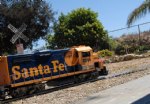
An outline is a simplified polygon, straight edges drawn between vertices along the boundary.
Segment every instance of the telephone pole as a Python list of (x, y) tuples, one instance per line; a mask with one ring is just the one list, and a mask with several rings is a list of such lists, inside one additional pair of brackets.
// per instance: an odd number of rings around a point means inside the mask
[(139, 45), (141, 45), (141, 36), (140, 25), (138, 25), (138, 29), (139, 35)]

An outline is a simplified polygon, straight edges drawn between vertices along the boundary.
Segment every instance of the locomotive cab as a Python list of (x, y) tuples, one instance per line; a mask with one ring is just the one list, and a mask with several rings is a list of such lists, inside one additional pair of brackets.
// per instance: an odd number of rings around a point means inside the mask
[(87, 46), (80, 46), (74, 49), (76, 50), (76, 51), (78, 55), (77, 54), (78, 58), (78, 64), (80, 64), (82, 68), (82, 70), (94, 70), (96, 69), (99, 73), (101, 75), (107, 75), (108, 73), (108, 72), (105, 65), (104, 64), (103, 60), (99, 58), (97, 54), (95, 53), (93, 53), (93, 51), (91, 47)]
[(93, 53), (93, 51), (91, 47), (87, 46), (75, 46), (73, 47), (69, 50), (65, 56), (65, 61), (68, 66), (71, 66), (80, 65), (76, 67), (78, 68), (76, 69), (81, 70), (94, 70), (96, 69), (99, 73), (100, 74), (102, 75), (103, 74), (105, 75), (109, 73), (107, 72), (106, 68), (103, 63), (103, 60), (99, 59), (98, 55), (95, 53)]
[(77, 51), (79, 60), (78, 63), (79, 64), (81, 65), (83, 71), (84, 70), (90, 70), (88, 69), (92, 70), (93, 69), (94, 70), (95, 69), (93, 59), (92, 53), (93, 55), (93, 53), (91, 48), (87, 46), (84, 46), (80, 47), (74, 49)]

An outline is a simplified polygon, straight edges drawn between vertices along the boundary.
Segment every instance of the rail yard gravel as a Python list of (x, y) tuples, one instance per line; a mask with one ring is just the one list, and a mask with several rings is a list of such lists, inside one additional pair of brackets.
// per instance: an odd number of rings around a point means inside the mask
[(137, 70), (140, 68), (146, 69), (147, 70), (138, 71), (134, 73), (124, 75), (117, 77), (111, 78), (109, 79), (99, 80), (95, 82), (83, 84), (78, 86), (68, 88), (56, 91), (50, 93), (37, 96), (32, 97), (25, 99), (19, 100), (11, 103), (14, 104), (73, 104), (80, 100), (80, 99), (84, 98), (93, 93), (99, 92), (100, 91), (111, 87), (114, 86), (125, 83), (125, 82), (136, 79), (143, 76), (150, 74), (150, 57), (147, 58), (137, 59), (136, 59), (128, 61), (121, 62), (115, 63), (110, 63), (106, 65), (109, 70), (109, 74), (111, 74), (131, 69), (133, 70)]

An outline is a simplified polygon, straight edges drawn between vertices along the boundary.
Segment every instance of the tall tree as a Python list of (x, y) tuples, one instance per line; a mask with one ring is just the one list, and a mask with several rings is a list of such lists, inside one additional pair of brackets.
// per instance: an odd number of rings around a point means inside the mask
[(51, 48), (54, 47), (62, 48), (67, 47), (78, 45), (88, 45), (94, 48), (100, 49), (107, 48), (108, 48), (108, 41), (107, 32), (105, 31), (103, 26), (101, 22), (97, 19), (98, 15), (98, 14), (93, 11), (89, 9), (81, 8), (74, 10), (66, 15), (62, 14), (59, 17), (58, 22), (54, 24), (54, 35), (50, 36), (49, 35), (48, 41)]
[(15, 44), (14, 46), (10, 41), (12, 37), (15, 34), (7, 27), (10, 23), (11, 24), (15, 27), (18, 28), (24, 23), (28, 26), (27, 27), (25, 31), (23, 32), (29, 39), (29, 40), (26, 44), (25, 42), (21, 40), (22, 43), (24, 43), (25, 47), (32, 47), (32, 42), (34, 42), (38, 40), (40, 38), (44, 38), (47, 34), (49, 30), (49, 26), (51, 22), (52, 22), (54, 18), (53, 17), (54, 13), (51, 8), (45, 1), (39, 0), (0, 0), (2, 1), (0, 5), (0, 43), (1, 43), (0, 47), (0, 51), (5, 52), (13, 52), (15, 48)]
[(144, 16), (148, 13), (150, 12), (150, 0), (145, 0), (139, 7), (132, 11), (128, 18), (127, 23), (128, 27), (129, 26), (138, 19)]

